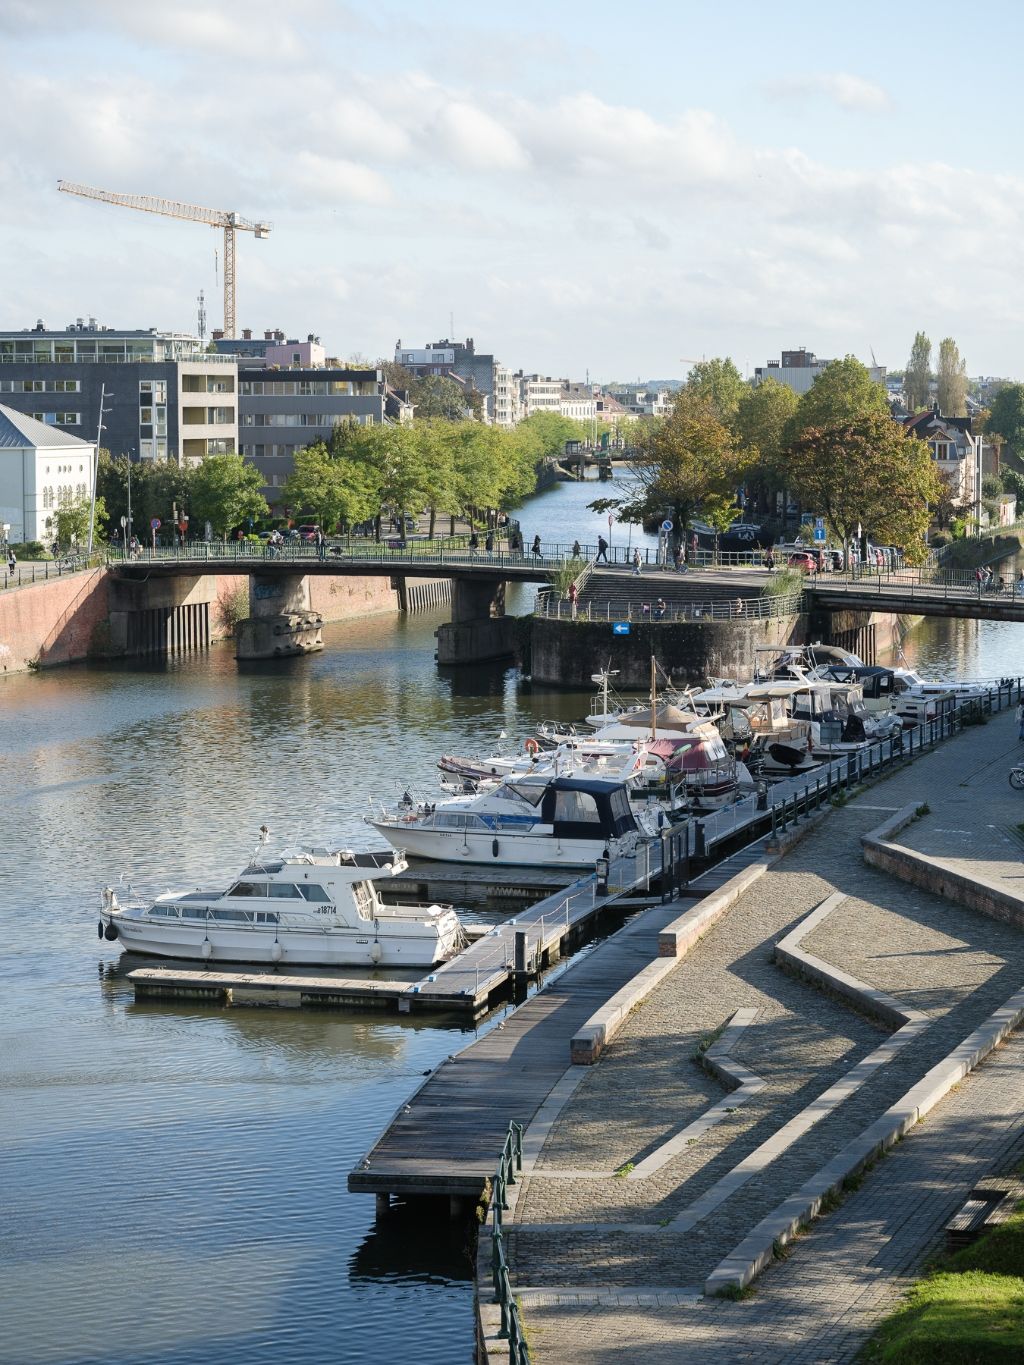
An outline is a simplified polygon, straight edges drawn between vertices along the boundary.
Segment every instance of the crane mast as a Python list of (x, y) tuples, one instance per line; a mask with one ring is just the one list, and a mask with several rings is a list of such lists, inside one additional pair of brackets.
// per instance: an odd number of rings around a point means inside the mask
[(226, 337), (233, 338), (236, 334), (236, 292), (235, 237), (236, 231), (250, 231), (258, 238), (268, 237), (272, 224), (248, 220), (236, 212), (210, 208), (152, 196), (114, 192), (60, 180), (57, 185), (59, 191), (145, 212), (196, 222), (224, 229), (224, 332)]

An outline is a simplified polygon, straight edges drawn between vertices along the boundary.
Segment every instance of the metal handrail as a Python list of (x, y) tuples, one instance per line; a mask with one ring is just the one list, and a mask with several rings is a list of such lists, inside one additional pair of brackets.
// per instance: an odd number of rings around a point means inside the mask
[[(668, 602), (660, 615), (653, 602), (641, 602), (625, 597), (596, 598), (577, 604), (576, 619), (606, 621), (652, 622), (656, 624), (669, 624), (678, 621), (752, 619), (761, 620), (799, 614), (803, 608), (802, 594), (783, 597), (762, 596), (712, 599), (703, 601), (686, 601)], [(534, 615), (547, 619), (572, 619), (572, 605), (562, 597), (541, 593), (535, 605)]]
[(530, 1365), (530, 1356), (517, 1303), (511, 1287), (504, 1244), (502, 1214), (510, 1208), (507, 1199), (507, 1187), (517, 1183), (516, 1175), (522, 1173), (523, 1126), (511, 1121), (492, 1184), (491, 1200), (492, 1230), (492, 1264), (493, 1300), (500, 1308), (499, 1339), (509, 1341), (509, 1365)]
[(0, 589), (25, 586), (82, 571), (90, 567), (88, 555), (83, 554), (64, 556), (58, 559), (40, 560), (31, 560), (19, 563), (13, 575), (4, 563)]

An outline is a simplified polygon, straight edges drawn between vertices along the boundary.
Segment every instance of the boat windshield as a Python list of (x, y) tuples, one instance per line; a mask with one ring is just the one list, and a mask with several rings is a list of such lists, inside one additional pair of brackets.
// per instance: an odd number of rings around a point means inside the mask
[(495, 793), (495, 797), (498, 799), (523, 801), (532, 807), (538, 806), (545, 792), (544, 786), (529, 784), (518, 784), (507, 782), (500, 784)]

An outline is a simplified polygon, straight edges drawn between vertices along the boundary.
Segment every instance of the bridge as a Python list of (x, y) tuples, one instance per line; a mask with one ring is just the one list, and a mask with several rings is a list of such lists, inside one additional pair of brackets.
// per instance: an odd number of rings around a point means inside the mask
[[(380, 543), (357, 538), (327, 541), (321, 554), (315, 544), (293, 540), (275, 547), (246, 541), (224, 543), (198, 542), (176, 547), (145, 548), (133, 554), (121, 548), (108, 552), (108, 566), (123, 588), (126, 621), (141, 611), (179, 611), (169, 587), (161, 596), (160, 584), (179, 579), (182, 589), (206, 575), (244, 575), (250, 579), (249, 618), (236, 626), (239, 658), (255, 659), (302, 653), (320, 647), (320, 618), (311, 609), (309, 581), (318, 577), (375, 577), (391, 579), (405, 603), (407, 579), (449, 580), (452, 621), (438, 628), (438, 661), (451, 664), (507, 657), (514, 653), (513, 619), (505, 617), (505, 590), (508, 582), (547, 584), (574, 557), (572, 545), (550, 545), (539, 554), (511, 550), (499, 542), (496, 549), (470, 548), (464, 536), (451, 541), (395, 538)], [(145, 626), (160, 640), (165, 621), (159, 617)], [(584, 578), (591, 564), (582, 549), (579, 557)]]
[(812, 608), (872, 612), (883, 611), (897, 614), (1024, 622), (1024, 584), (1018, 585), (1012, 580), (1000, 590), (987, 589), (971, 574), (942, 573), (938, 578), (925, 576), (924, 571), (904, 570), (872, 577), (823, 574), (809, 576), (805, 590)]

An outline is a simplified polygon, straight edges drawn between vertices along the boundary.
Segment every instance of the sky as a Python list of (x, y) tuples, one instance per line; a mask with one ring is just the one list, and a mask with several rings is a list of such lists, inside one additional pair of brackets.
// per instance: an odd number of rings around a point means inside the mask
[(62, 326), (83, 315), (110, 326), (196, 331), (196, 296), (205, 291), (209, 328), (222, 323), (215, 229), (58, 194), (57, 179), (228, 209), (274, 225), (266, 241), (238, 234), (238, 325), (322, 337), (331, 355), (382, 357), (455, 334), (517, 369), (593, 381), (681, 377), (698, 358), (730, 354), (744, 373), (795, 346), (902, 368), (917, 330), (956, 338), (972, 375), (1024, 375), (1020, 324), (1024, 303), (1024, 176), (1018, 74), (1024, 7), (1012, 0), (785, 5), (687, 0), (632, 6), (598, 0), (352, 4), (326, 0), (47, 0), (0, 0), (0, 83), (5, 94), (0, 156), (0, 328)]

